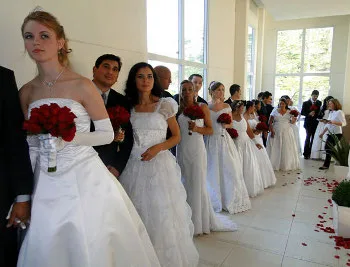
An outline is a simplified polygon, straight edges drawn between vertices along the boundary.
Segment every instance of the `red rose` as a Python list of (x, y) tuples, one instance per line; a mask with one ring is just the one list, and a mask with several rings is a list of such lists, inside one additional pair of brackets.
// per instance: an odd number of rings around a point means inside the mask
[(316, 111), (320, 108), (315, 104), (312, 104), (310, 108), (310, 111)]
[(259, 121), (267, 123), (268, 119), (267, 116), (261, 114), (260, 116), (259, 114)]
[(291, 110), (290, 112), (290, 116), (291, 115), (295, 117), (298, 117), (299, 113), (297, 110)]
[(227, 113), (223, 113), (218, 117), (217, 122), (220, 123), (227, 124), (231, 124), (232, 120), (230, 115)]
[(230, 135), (232, 139), (234, 139), (238, 137), (238, 132), (233, 128), (228, 128), (226, 129), (229, 134)]
[(261, 122), (256, 125), (256, 130), (263, 131), (268, 131), (269, 129), (266, 123), (265, 122)]
[(107, 111), (112, 124), (112, 126), (115, 132), (119, 130), (120, 127), (124, 126), (129, 122), (130, 118), (130, 113), (124, 107), (117, 105), (118, 106), (108, 108)]
[(184, 116), (186, 116), (190, 118), (191, 120), (202, 119), (206, 116), (205, 115), (202, 109), (199, 105), (192, 105), (192, 106), (185, 108), (183, 112)]

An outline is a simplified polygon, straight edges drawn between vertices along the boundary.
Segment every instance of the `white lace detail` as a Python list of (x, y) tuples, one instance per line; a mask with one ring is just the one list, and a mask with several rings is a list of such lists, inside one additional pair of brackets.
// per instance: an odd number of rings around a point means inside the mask
[(177, 102), (173, 99), (169, 97), (165, 98), (161, 98), (160, 101), (159, 105), (158, 112), (163, 115), (166, 120), (170, 118), (171, 117), (175, 116), (178, 111), (178, 106)]

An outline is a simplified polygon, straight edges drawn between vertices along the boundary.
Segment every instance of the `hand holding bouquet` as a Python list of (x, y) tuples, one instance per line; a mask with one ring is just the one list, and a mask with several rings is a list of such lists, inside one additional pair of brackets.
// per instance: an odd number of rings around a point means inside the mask
[[(199, 105), (193, 105), (184, 109), (183, 114), (189, 118), (190, 118), (190, 120), (194, 122), (195, 120), (200, 119), (204, 119), (205, 115), (202, 109)], [(192, 130), (189, 130), (189, 135), (192, 135)]]
[[(230, 124), (229, 125), (232, 123), (232, 119), (230, 115), (227, 113), (223, 113), (218, 117), (217, 122), (222, 124), (223, 125), (223, 128), (225, 128), (224, 125)], [(223, 136), (224, 136), (223, 132), (222, 135)]]
[[(111, 121), (111, 123), (115, 133), (115, 137), (114, 141), (121, 143), (124, 141), (124, 132), (123, 127), (125, 127), (129, 121), (130, 119), (130, 113), (124, 107), (117, 105), (118, 106), (107, 108), (107, 110), (108, 114)], [(118, 146), (118, 152), (119, 150), (119, 144)]]
[(49, 105), (45, 104), (37, 108), (33, 108), (30, 113), (30, 118), (23, 123), (23, 129), (27, 131), (28, 134), (39, 135), (40, 144), (40, 148), (49, 152), (48, 172), (55, 172), (57, 168), (56, 164), (57, 152), (64, 148), (64, 141), (69, 142), (73, 140), (76, 132), (76, 126), (74, 120), (76, 118), (75, 114), (71, 112), (71, 109), (65, 106), (61, 108), (57, 103), (52, 103)]

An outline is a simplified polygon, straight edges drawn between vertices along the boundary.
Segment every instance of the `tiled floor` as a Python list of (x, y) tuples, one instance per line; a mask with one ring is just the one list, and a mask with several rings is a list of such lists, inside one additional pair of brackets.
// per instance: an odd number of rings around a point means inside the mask
[[(218, 266), (229, 267), (273, 267), (277, 266), (288, 267), (298, 267), (345, 266), (350, 257), (346, 254), (350, 251), (343, 248), (336, 250), (334, 242), (327, 233), (315, 231), (316, 225), (320, 220), (319, 215), (323, 216), (326, 221), (323, 226), (332, 226), (332, 221), (328, 218), (332, 217), (332, 209), (327, 201), (331, 197), (331, 193), (321, 191), (327, 187), (318, 182), (308, 186), (304, 186), (303, 179), (310, 177), (325, 177), (331, 180), (335, 178), (331, 170), (327, 172), (317, 170), (322, 162), (302, 159), (302, 172), (276, 172), (277, 180), (276, 186), (265, 190), (264, 194), (252, 199), (252, 210), (240, 214), (232, 215), (233, 220), (239, 225), (239, 230), (235, 232), (217, 232), (194, 238), (200, 255), (200, 267)], [(335, 259), (334, 255), (340, 255), (339, 259)]]

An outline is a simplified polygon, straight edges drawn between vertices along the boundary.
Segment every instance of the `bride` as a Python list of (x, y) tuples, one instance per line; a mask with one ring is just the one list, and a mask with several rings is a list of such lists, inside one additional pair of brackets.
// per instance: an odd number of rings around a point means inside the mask
[[(68, 63), (67, 55), (69, 51), (63, 28), (52, 14), (41, 11), (34, 11), (25, 18), (22, 27), (22, 33), (26, 49), (31, 58), (36, 62), (39, 74), (31, 81), (23, 86), (20, 91), (21, 105), (26, 118), (30, 117), (31, 109), (46, 104), (56, 103), (61, 107), (66, 106), (75, 114), (76, 132), (74, 139), (68, 143), (62, 140), (48, 135), (32, 136), (28, 139), (32, 164), (35, 174), (35, 189), (32, 199), (32, 214), (30, 227), (21, 248), (18, 263), (18, 267), (73, 267), (80, 266), (89, 267), (160, 266), (156, 255), (145, 228), (130, 200), (121, 186), (103, 164), (92, 146), (110, 143), (113, 139), (113, 130), (101, 98), (91, 81), (73, 72), (67, 67)], [(48, 172), (48, 153), (53, 150), (57, 151), (56, 172)], [(89, 130), (91, 118), (94, 122), (97, 131), (91, 133)]]

